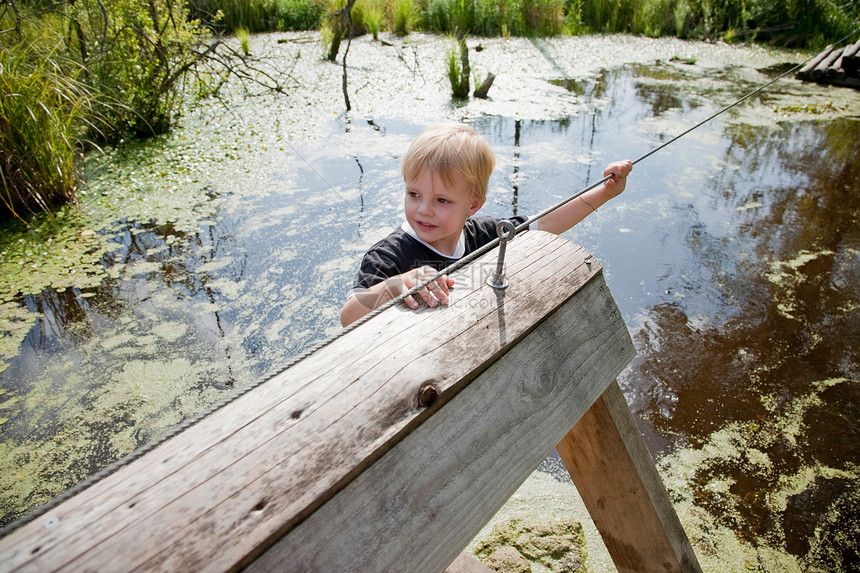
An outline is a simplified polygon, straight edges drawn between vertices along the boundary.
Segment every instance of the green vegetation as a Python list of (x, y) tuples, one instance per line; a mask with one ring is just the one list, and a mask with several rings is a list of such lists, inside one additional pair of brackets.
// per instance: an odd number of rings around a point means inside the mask
[(499, 571), (532, 571), (532, 564), (552, 573), (572, 573), (589, 571), (585, 546), (585, 536), (581, 523), (569, 518), (560, 518), (521, 514), (496, 523), (489, 534), (476, 543), (475, 552), (482, 562)]
[[(604, 0), (358, 0), (352, 11), (353, 34), (372, 33), (375, 39), (382, 30), (401, 35), (413, 30), (455, 34), (461, 30), (473, 36), (542, 36), (601, 32), (642, 34), (652, 36), (675, 36), (686, 39), (710, 38), (731, 41), (757, 40), (788, 46), (821, 47), (846, 35), (860, 27), (860, 0), (619, 0), (611, 2)], [(326, 27), (326, 16), (345, 7), (345, 0), (191, 0), (191, 15), (217, 30), (232, 34), (240, 26), (252, 32), (311, 29)]]
[[(447, 76), (451, 86), (452, 92), (452, 96), (456, 99), (464, 99), (468, 98), (470, 86), (469, 70), (468, 63), (468, 54), (465, 42), (465, 37), (459, 40), (455, 40), (447, 56)], [(462, 61), (466, 65), (461, 65)]]
[(402, 36), (408, 34), (413, 28), (417, 15), (418, 10), (413, 0), (393, 0), (391, 9), (392, 15), (391, 20), (392, 31), (398, 35)]
[(66, 7), (66, 15), (70, 23), (68, 50), (70, 57), (80, 61), (86, 68), (87, 80), (105, 104), (99, 112), (103, 120), (102, 137), (110, 142), (129, 135), (145, 137), (166, 132), (172, 126), (181, 98), (180, 83), (198, 57), (194, 49), (201, 40), (201, 32), (196, 21), (189, 21), (181, 0), (113, 0), (107, 3), (90, 0), (77, 0)]
[(77, 148), (76, 133), (82, 128), (91, 98), (86, 88), (78, 82), (79, 69), (67, 74), (60, 73), (58, 60), (50, 55), (43, 57), (30, 48), (10, 50), (0, 45), (0, 182), (0, 204), (9, 213), (19, 218), (31, 208), (46, 210), (60, 201), (74, 201), (78, 181), (76, 165)]
[(385, 5), (384, 0), (366, 0), (356, 3), (353, 9), (352, 14), (353, 22), (361, 22), (366, 29), (367, 33), (371, 34), (374, 40), (378, 40), (379, 32), (384, 29), (386, 22)]
[(250, 55), (250, 34), (248, 30), (244, 28), (238, 28), (236, 31), (236, 37), (240, 42), (240, 46), (243, 53), (246, 56)]
[(818, 48), (856, 31), (860, 23), (860, 0), (621, 0), (617, 2), (608, 2), (601, 0), (582, 0), (580, 12), (581, 24), (587, 31), (643, 34), (651, 36), (675, 36), (686, 39), (713, 38), (727, 41), (754, 40), (774, 43), (780, 45)]
[(202, 34), (195, 21), (189, 21), (179, 0), (115, 0), (109, 3), (92, 0), (33, 2), (4, 2), (0, 8), (0, 64), (3, 73), (0, 82), (0, 157), (2, 171), (0, 214), (23, 218), (28, 212), (47, 210), (60, 203), (75, 200), (79, 179), (79, 159), (87, 147), (100, 141), (117, 141), (128, 136), (143, 137), (165, 132), (171, 127), (179, 110), (181, 82), (198, 57), (195, 47), (202, 41)]
[[(324, 43), (331, 44), (330, 59), (337, 54), (336, 46), (344, 36), (371, 33), (375, 40), (383, 30), (402, 36), (417, 30), (457, 36), (539, 36), (603, 32), (719, 39), (726, 41), (764, 41), (780, 45), (817, 48), (850, 34), (860, 26), (860, 0), (495, 0), (356, 0), (347, 20), (337, 17), (348, 5), (344, 0), (114, 0), (12, 0), (0, 3), (0, 162), (0, 217), (25, 217), (27, 213), (74, 201), (80, 178), (78, 166), (85, 150), (95, 144), (163, 133), (175, 125), (184, 93), (208, 94), (207, 82), (200, 80), (188, 91), (183, 84), (201, 60), (216, 61), (217, 34), (237, 34), (241, 49), (232, 55), (245, 62), (251, 55), (248, 34), (265, 31), (320, 30)], [(456, 54), (448, 61), (454, 74)], [(220, 76), (209, 70), (215, 84)], [(347, 28), (332, 29), (336, 21)]]
[(218, 32), (232, 33), (242, 27), (252, 33), (271, 31), (286, 31), (318, 29), (328, 9), (326, 0), (189, 0), (190, 17), (204, 22)]

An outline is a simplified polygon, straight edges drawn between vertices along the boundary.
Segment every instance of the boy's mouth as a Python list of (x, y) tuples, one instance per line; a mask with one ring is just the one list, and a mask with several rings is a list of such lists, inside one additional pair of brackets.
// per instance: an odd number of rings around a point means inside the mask
[(420, 229), (424, 231), (431, 231), (436, 228), (436, 225), (434, 225), (426, 223), (420, 221), (416, 221), (416, 223), (419, 228)]

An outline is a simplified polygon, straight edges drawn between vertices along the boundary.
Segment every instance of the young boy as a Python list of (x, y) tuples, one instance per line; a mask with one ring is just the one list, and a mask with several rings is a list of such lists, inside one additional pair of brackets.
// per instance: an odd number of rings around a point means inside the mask
[[(494, 167), (494, 154), (488, 143), (468, 126), (457, 124), (429, 127), (413, 141), (402, 161), (402, 173), (406, 187), (404, 206), (406, 220), (400, 228), (373, 246), (364, 256), (355, 283), (341, 312), (341, 324), (347, 326), (388, 301), (409, 290), (451, 264), (495, 239), (497, 220), (491, 217), (472, 217), (485, 203), (489, 179)], [(613, 174), (613, 178), (539, 219), (536, 224), (537, 229), (558, 234), (569, 229), (603, 204), (623, 191), (632, 165), (629, 160), (610, 164), (604, 171), (604, 177)], [(443, 275), (415, 293), (429, 306), (446, 305), (453, 280)], [(403, 300), (413, 310), (420, 304), (413, 294)], [(513, 217), (512, 221), (517, 225), (525, 221), (525, 217)]]

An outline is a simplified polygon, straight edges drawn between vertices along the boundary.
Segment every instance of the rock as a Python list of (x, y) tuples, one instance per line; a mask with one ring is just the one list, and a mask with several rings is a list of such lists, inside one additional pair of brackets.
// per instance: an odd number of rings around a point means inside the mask
[(500, 573), (531, 573), (531, 563), (517, 551), (514, 547), (508, 546), (503, 546), (496, 549), (486, 557), (484, 561), (485, 565)]
[(564, 518), (546, 518), (538, 516), (528, 516), (508, 519), (495, 525), (489, 535), (478, 543), (476, 550), (477, 557), (493, 570), (508, 572), (531, 571), (531, 564), (537, 564), (555, 573), (574, 573), (587, 571), (584, 534), (580, 522)]

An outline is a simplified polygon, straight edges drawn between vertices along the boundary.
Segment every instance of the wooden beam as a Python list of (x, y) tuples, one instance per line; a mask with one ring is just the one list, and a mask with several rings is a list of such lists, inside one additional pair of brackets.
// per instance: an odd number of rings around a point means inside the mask
[(806, 64), (803, 67), (796, 75), (797, 78), (808, 80), (816, 79), (812, 75), (813, 72), (824, 59), (832, 52), (834, 45), (829, 45), (821, 52)]
[[(493, 252), (459, 272), (450, 307), (413, 312), (397, 306), (360, 325), (96, 484), (0, 540), (0, 571), (89, 570), (158, 570), (235, 571), (253, 562), (255, 569), (273, 565), (281, 571), (345, 570), (339, 563), (384, 563), (363, 570), (443, 571), (633, 356), (632, 344), (598, 265), (582, 248), (554, 235), (527, 231), (507, 245), (509, 288), (501, 293), (484, 284), (485, 271), (496, 267)], [(300, 539), (303, 555), (277, 552)], [(315, 569), (318, 558), (334, 566)], [(360, 493), (348, 503), (348, 492)], [(328, 537), (332, 527), (341, 537)]]
[[(434, 414), (317, 511), (282, 538), (247, 569), (247, 573), (283, 571), (286, 563), (290, 571), (317, 572), (340, 571), (408, 571), (412, 573), (438, 573), (447, 567), (519, 487), (632, 358), (634, 352), (628, 332), (600, 274), (578, 289), (577, 295), (553, 313)], [(504, 301), (505, 322), (510, 326), (517, 322), (517, 314)]]
[(617, 568), (620, 573), (653, 571), (685, 573), (700, 573), (701, 569), (618, 384), (614, 381), (557, 446), (559, 454), (570, 474)]

